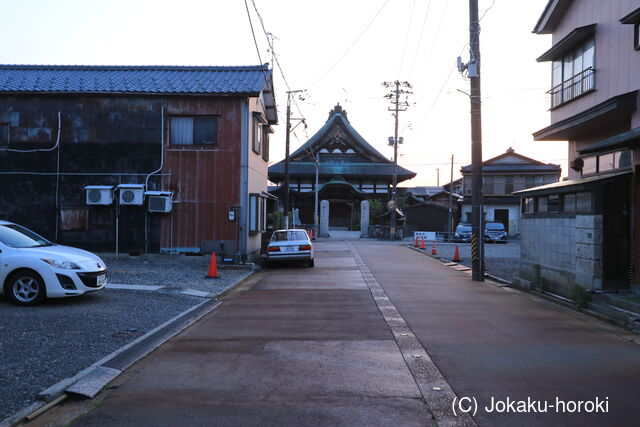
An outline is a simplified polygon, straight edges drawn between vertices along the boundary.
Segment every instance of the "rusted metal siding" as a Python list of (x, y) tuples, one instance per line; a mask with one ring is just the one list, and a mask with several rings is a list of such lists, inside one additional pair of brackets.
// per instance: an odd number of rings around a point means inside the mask
[[(193, 115), (212, 114), (218, 116), (218, 143), (216, 148), (176, 147), (171, 145), (171, 141), (167, 140), (165, 146), (165, 164), (163, 172), (170, 175), (165, 177), (163, 185), (167, 190), (173, 191), (176, 202), (172, 216), (163, 219), (161, 244), (163, 248), (201, 247), (205, 241), (226, 241), (225, 249), (229, 251), (234, 246), (236, 238), (236, 223), (228, 220), (228, 212), (231, 207), (239, 205), (240, 183), (240, 117), (242, 100), (235, 98), (219, 98), (215, 99), (179, 99), (170, 101), (166, 111), (168, 128), (172, 115)], [(168, 136), (171, 129), (167, 129)]]

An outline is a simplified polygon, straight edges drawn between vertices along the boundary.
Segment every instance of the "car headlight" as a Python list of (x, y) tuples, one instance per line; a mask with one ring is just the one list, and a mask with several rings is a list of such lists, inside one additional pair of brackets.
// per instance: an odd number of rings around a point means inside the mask
[(57, 268), (62, 269), (81, 269), (81, 267), (75, 263), (69, 261), (65, 261), (54, 259), (49, 259), (41, 258), (41, 260), (50, 265)]

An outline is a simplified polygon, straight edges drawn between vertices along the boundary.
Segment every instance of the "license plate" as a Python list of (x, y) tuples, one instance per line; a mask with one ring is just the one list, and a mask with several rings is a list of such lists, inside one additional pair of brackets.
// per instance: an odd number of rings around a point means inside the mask
[(107, 280), (106, 279), (106, 274), (102, 274), (104, 275), (97, 276), (97, 284), (98, 286), (102, 286), (102, 285), (106, 284)]
[(281, 251), (284, 252), (293, 252), (295, 251), (297, 247), (293, 246), (283, 246), (282, 248), (281, 246)]

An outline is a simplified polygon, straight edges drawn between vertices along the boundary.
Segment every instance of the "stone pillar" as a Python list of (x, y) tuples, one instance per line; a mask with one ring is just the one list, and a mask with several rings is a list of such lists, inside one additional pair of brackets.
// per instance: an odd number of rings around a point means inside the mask
[(360, 205), (361, 218), (360, 221), (361, 233), (360, 238), (364, 238), (368, 237), (369, 219), (370, 214), (369, 213), (369, 200), (363, 200)]
[(320, 237), (329, 237), (329, 200), (322, 200), (320, 206)]

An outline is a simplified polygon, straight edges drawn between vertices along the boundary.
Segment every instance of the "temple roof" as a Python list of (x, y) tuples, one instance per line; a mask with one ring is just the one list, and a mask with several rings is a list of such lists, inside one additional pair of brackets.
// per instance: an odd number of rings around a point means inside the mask
[[(323, 127), (319, 130), (304, 144), (290, 155), (289, 172), (291, 177), (315, 176), (315, 164), (314, 157), (318, 152), (320, 161), (319, 174), (324, 177), (339, 175), (347, 177), (378, 178), (393, 177), (394, 164), (365, 140), (353, 127), (348, 120), (346, 111), (338, 104), (329, 114), (329, 118)], [(269, 179), (274, 182), (280, 182), (284, 177), (284, 160), (269, 167)], [(416, 177), (415, 173), (400, 166), (395, 166), (399, 182)]]

